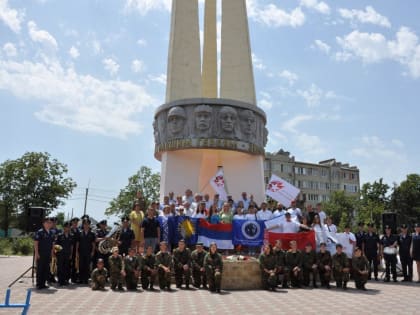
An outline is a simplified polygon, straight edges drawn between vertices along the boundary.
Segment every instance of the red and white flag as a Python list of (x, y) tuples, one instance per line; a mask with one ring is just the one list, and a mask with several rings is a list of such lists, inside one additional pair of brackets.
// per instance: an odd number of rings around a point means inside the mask
[(279, 177), (273, 174), (267, 187), (266, 194), (273, 199), (280, 203), (284, 206), (289, 207), (292, 201), (297, 197), (300, 192), (300, 190), (286, 181)]
[(215, 176), (210, 179), (210, 184), (213, 188), (217, 194), (219, 194), (220, 199), (226, 201), (227, 199), (227, 194), (225, 188), (225, 183), (223, 169), (219, 169), (216, 174)]

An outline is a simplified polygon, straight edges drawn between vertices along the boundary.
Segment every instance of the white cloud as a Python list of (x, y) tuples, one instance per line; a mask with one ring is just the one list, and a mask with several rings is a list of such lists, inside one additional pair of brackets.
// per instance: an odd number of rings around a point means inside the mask
[(9, 8), (8, 0), (0, 0), (0, 21), (1, 21), (15, 33), (19, 33), (21, 29), (21, 23), (23, 22), (24, 18), (24, 14), (10, 7)]
[(278, 74), (280, 78), (286, 79), (291, 87), (292, 87), (299, 78), (297, 74), (292, 72), (288, 70), (283, 70)]
[(161, 74), (157, 75), (148, 75), (148, 79), (153, 82), (156, 82), (163, 85), (166, 85), (167, 81), (167, 77), (166, 74)]
[(297, 126), (306, 121), (309, 121), (314, 120), (314, 116), (310, 115), (306, 115), (300, 114), (302, 115), (298, 115), (284, 122), (282, 126), (282, 129), (291, 133), (298, 133)]
[(98, 55), (102, 53), (102, 49), (101, 44), (98, 40), (93, 40), (91, 44), (92, 46), (94, 55)]
[(311, 47), (315, 49), (317, 49), (324, 53), (328, 55), (330, 51), (331, 47), (327, 44), (321, 40), (317, 39), (316, 39)]
[(144, 62), (141, 60), (136, 59), (132, 61), (131, 66), (131, 70), (136, 73), (139, 73), (143, 71), (145, 66), (144, 67)]
[(301, 26), (305, 23), (305, 15), (302, 11), (300, 7), (295, 8), (289, 13), (273, 4), (269, 4), (262, 8), (255, 8), (252, 17), (257, 21), (271, 27), (275, 27), (288, 26), (296, 28), (296, 27)]
[(399, 148), (403, 148), (405, 146), (403, 142), (404, 141), (402, 141), (398, 139), (392, 139), (391, 142), (393, 145)]
[(73, 59), (77, 59), (80, 55), (80, 54), (77, 48), (73, 46), (69, 49), (69, 54)]
[(126, 0), (125, 5), (125, 11), (128, 12), (136, 11), (140, 14), (142, 15), (146, 15), (149, 11), (154, 10), (164, 10), (169, 11), (171, 8), (171, 0)]
[(103, 66), (104, 64), (104, 69), (109, 72), (111, 76), (113, 76), (117, 74), (119, 70), (120, 67), (118, 63), (111, 58), (106, 58), (102, 60)]
[(301, 6), (307, 7), (308, 8), (313, 9), (323, 14), (330, 14), (330, 8), (327, 3), (323, 2), (324, 1), (310, 0), (301, 0), (300, 2)]
[(263, 97), (258, 101), (258, 105), (262, 108), (266, 110), (270, 110), (273, 106), (271, 95), (270, 93), (263, 91), (259, 94)]
[(313, 83), (308, 90), (299, 90), (297, 91), (299, 95), (300, 95), (305, 99), (307, 106), (312, 107), (314, 107), (320, 105), (322, 99), (324, 95), (324, 94), (323, 90)]
[(259, 70), (265, 70), (266, 68), (266, 67), (262, 60), (253, 53), (252, 54), (252, 61), (255, 68)]
[(3, 50), (8, 57), (13, 57), (17, 55), (17, 50), (14, 44), (9, 42), (8, 42), (3, 45)]
[(326, 151), (324, 146), (321, 140), (318, 136), (314, 135), (310, 135), (306, 133), (300, 133), (295, 136), (295, 138), (294, 142), (299, 149), (304, 151), (306, 155), (318, 155), (322, 154)]
[(370, 6), (366, 6), (365, 11), (361, 10), (349, 9), (342, 9), (344, 8), (339, 9), (339, 12), (342, 17), (346, 19), (349, 19), (352, 24), (357, 24), (357, 22), (366, 24), (367, 23), (389, 28), (391, 27), (391, 23), (389, 22), (388, 18), (378, 13), (374, 8)]
[(394, 40), (389, 40), (383, 35), (379, 33), (364, 33), (356, 30), (345, 36), (336, 38), (338, 43), (343, 50), (336, 53), (336, 59), (340, 61), (346, 61), (352, 58), (359, 58), (365, 63), (375, 63), (390, 60), (398, 62), (408, 68), (410, 75), (414, 78), (420, 77), (420, 46), (417, 35), (407, 27), (401, 27), (397, 33)]
[(29, 34), (32, 41), (37, 42), (43, 45), (47, 48), (54, 49), (52, 50), (56, 50), (58, 49), (58, 45), (56, 40), (55, 39), (48, 31), (44, 30), (39, 30), (35, 22), (33, 21), (29, 21), (27, 25), (28, 25)]
[(138, 45), (141, 46), (147, 46), (147, 41), (144, 39), (139, 39), (137, 42)]
[(112, 80), (108, 81), (101, 80), (90, 75), (77, 74), (73, 68), (64, 68), (57, 60), (47, 63), (28, 61), (24, 61), (20, 63), (9, 61), (0, 60), (0, 89), (7, 90), (18, 98), (38, 102), (43, 105), (34, 115), (39, 119), (45, 122), (79, 131), (99, 134), (121, 138), (125, 138), (129, 135), (141, 133), (143, 127), (139, 122), (139, 114), (147, 108), (155, 105), (156, 101), (150, 96), (144, 88), (129, 81)]

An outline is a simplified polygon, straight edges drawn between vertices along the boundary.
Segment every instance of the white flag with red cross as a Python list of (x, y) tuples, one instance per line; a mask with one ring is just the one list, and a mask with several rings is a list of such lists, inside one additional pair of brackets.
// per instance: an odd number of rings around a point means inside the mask
[(283, 205), (283, 206), (288, 207), (291, 205), (291, 201), (295, 199), (301, 191), (299, 189), (288, 182), (277, 176), (273, 174), (271, 177), (270, 181), (267, 186), (266, 195), (270, 197)]

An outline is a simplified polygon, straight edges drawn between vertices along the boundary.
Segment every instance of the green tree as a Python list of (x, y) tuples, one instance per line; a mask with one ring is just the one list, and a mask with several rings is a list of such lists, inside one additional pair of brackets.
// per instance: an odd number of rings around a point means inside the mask
[(388, 193), (390, 188), (388, 184), (383, 183), (383, 179), (381, 177), (379, 180), (372, 183), (364, 183), (361, 189), (360, 204), (358, 208), (357, 217), (357, 221), (368, 222), (372, 222), (378, 227), (381, 221), (382, 215), (388, 208), (389, 206), (389, 195)]
[(28, 208), (32, 206), (40, 206), (49, 209), (53, 209), (64, 204), (63, 199), (68, 197), (76, 186), (76, 183), (71, 178), (66, 176), (68, 171), (67, 166), (54, 159), (47, 153), (27, 152), (21, 157), (15, 160), (7, 160), (0, 165), (0, 195), (5, 208), (3, 220), (3, 228), (6, 232), (10, 225), (10, 217), (20, 216), (19, 224), (20, 228), (26, 225), (26, 218), (25, 213)]
[(151, 201), (159, 199), (160, 191), (160, 173), (153, 173), (151, 169), (145, 166), (142, 166), (139, 171), (128, 179), (128, 184), (125, 188), (121, 189), (119, 195), (110, 202), (110, 206), (106, 209), (105, 214), (108, 215), (115, 215), (128, 214), (131, 212), (133, 204), (136, 198), (137, 192), (142, 192), (147, 207)]
[(58, 212), (56, 215), (57, 221), (57, 225), (61, 226), (61, 228), (64, 224), (65, 218), (65, 213), (63, 212)]
[(412, 224), (418, 222), (420, 215), (420, 174), (409, 174), (406, 179), (399, 186), (395, 186), (392, 193), (391, 198), (391, 208), (398, 214), (399, 220), (405, 223)]
[(334, 191), (331, 195), (329, 201), (324, 203), (323, 204), (324, 211), (330, 216), (332, 217), (334, 223), (342, 230), (346, 224), (353, 225), (358, 206), (358, 201), (356, 197), (346, 195), (345, 191)]

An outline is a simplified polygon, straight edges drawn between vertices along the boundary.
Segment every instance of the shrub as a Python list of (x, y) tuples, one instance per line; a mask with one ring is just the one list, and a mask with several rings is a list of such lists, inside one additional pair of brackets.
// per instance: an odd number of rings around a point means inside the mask
[(28, 237), (22, 237), (20, 238), (15, 238), (13, 242), (13, 250), (14, 254), (21, 255), (31, 255), (33, 252), (33, 242), (32, 238)]
[(0, 255), (5, 255), (9, 256), (13, 254), (12, 241), (12, 239), (8, 238), (0, 238)]

